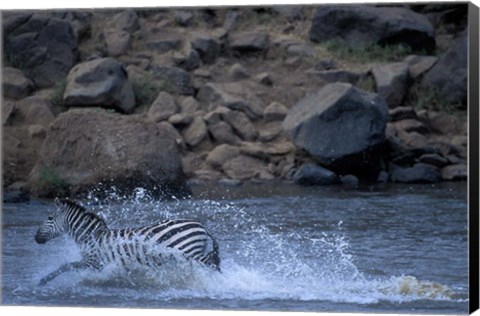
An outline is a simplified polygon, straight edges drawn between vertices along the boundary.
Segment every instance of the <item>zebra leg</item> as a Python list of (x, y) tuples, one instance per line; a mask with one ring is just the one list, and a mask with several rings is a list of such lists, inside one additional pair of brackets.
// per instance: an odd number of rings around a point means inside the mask
[(67, 263), (59, 267), (58, 269), (51, 273), (41, 279), (38, 285), (43, 286), (54, 279), (61, 274), (67, 272), (83, 270), (92, 268), (92, 266), (88, 263), (81, 261), (77, 262), (75, 262)]

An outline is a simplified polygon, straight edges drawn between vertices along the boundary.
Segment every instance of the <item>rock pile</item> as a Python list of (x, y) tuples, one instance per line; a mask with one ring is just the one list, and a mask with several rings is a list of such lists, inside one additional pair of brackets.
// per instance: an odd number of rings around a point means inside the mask
[[(340, 184), (355, 186), (362, 182), (390, 181), (407, 183), (463, 180), (467, 177), (466, 68), (467, 55), (465, 23), (461, 9), (454, 17), (445, 14), (450, 9), (429, 11), (429, 6), (384, 7), (364, 5), (323, 5), (318, 7), (234, 8), (207, 10), (126, 10), (90, 12), (72, 11), (33, 13), (8, 13), (3, 20), (7, 67), (3, 69), (4, 186), (12, 190), (24, 189), (40, 196), (87, 192), (99, 186), (115, 186), (129, 194), (137, 187), (149, 189), (157, 196), (187, 196), (190, 192), (186, 181), (212, 181), (233, 185), (246, 181), (262, 182), (276, 180), (293, 181), (301, 185)], [(351, 50), (397, 44), (407, 45), (413, 55), (361, 63), (331, 54), (326, 45), (332, 40), (341, 40)], [(432, 55), (438, 45), (448, 48), (438, 58)], [(460, 10), (464, 4), (452, 6)]]

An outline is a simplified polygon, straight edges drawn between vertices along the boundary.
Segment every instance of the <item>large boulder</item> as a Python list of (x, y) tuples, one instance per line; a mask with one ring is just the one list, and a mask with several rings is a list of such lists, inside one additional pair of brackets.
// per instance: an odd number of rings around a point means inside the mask
[(36, 86), (43, 88), (51, 87), (64, 78), (75, 63), (77, 59), (77, 40), (71, 24), (67, 21), (38, 13), (18, 13), (6, 15), (3, 20), (4, 55), (7, 61), (13, 66), (22, 69), (32, 79)]
[(128, 78), (126, 70), (119, 62), (112, 58), (101, 58), (76, 65), (69, 73), (67, 79), (67, 85), (63, 96), (65, 105), (69, 107), (80, 106), (97, 106), (116, 109), (121, 112), (130, 113), (135, 109), (135, 98), (132, 86)]
[(434, 29), (428, 18), (409, 9), (397, 7), (378, 7), (366, 5), (323, 5), (318, 8), (315, 13), (313, 18), (309, 36), (312, 41), (321, 42), (340, 38), (353, 47), (357, 47), (366, 48), (376, 44), (382, 45), (403, 44), (407, 45), (414, 51), (423, 51), (432, 52), (435, 48)]
[(422, 87), (425, 89), (430, 89), (435, 91), (442, 100), (452, 103), (460, 103), (466, 106), (467, 102), (468, 76), (468, 35), (466, 31), (464, 31), (455, 43), (440, 59), (426, 74), (422, 81)]
[(96, 109), (73, 109), (59, 115), (50, 126), (38, 159), (29, 179), (29, 186), (36, 195), (45, 196), (57, 194), (59, 190), (68, 189), (73, 194), (80, 194), (91, 192), (95, 189), (98, 194), (101, 190), (115, 187), (118, 193), (129, 195), (137, 188), (145, 188), (152, 196), (159, 197), (175, 196), (180, 197), (188, 195), (190, 191), (186, 184), (181, 162), (175, 139), (171, 133), (163, 126), (138, 115), (127, 116)]
[(375, 178), (379, 170), (380, 155), (385, 139), (385, 131), (387, 119), (388, 109), (385, 99), (377, 94), (367, 92), (345, 83), (333, 83), (326, 86), (316, 93), (308, 95), (295, 104), (289, 111), (283, 123), (284, 130), (297, 147), (306, 151), (321, 164), (326, 166), (331, 170), (340, 175), (353, 174), (366, 179)]

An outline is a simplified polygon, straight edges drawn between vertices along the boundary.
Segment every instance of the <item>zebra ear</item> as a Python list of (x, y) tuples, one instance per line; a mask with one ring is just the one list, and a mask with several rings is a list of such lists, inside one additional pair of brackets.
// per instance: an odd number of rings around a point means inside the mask
[(60, 207), (62, 203), (61, 202), (58, 198), (57, 196), (54, 200), (55, 205), (59, 207), (59, 205)]

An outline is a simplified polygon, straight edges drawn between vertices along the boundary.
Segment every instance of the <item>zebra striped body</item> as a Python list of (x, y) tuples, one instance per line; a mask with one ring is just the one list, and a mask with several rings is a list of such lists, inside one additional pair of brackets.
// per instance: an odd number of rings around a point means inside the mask
[(75, 270), (86, 269), (100, 270), (110, 263), (117, 263), (127, 268), (137, 264), (152, 267), (157, 267), (169, 260), (174, 259), (176, 254), (180, 254), (188, 259), (196, 261), (219, 270), (220, 259), (218, 255), (218, 245), (209, 232), (205, 230), (201, 224), (190, 220), (183, 219), (169, 220), (156, 224), (137, 228), (115, 229), (109, 229), (104, 221), (98, 216), (87, 211), (77, 203), (67, 200), (56, 200), (57, 210), (38, 230), (34, 240), (41, 244), (65, 233), (69, 234), (80, 247), (82, 255), (82, 261), (66, 264), (42, 279), (40, 283), (45, 284), (64, 272)]

